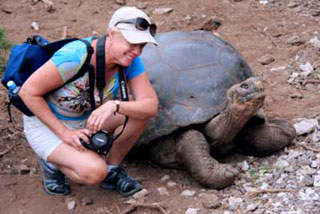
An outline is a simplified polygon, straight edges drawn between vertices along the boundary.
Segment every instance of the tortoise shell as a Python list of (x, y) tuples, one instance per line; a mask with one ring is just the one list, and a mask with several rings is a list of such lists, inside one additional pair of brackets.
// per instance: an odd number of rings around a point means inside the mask
[(158, 116), (150, 120), (147, 128), (140, 139), (140, 143), (145, 143), (155, 139), (169, 134), (180, 128), (195, 124), (204, 123), (223, 111), (226, 105), (226, 91), (233, 85), (243, 81), (254, 75), (248, 64), (237, 50), (232, 45), (210, 32), (206, 31), (193, 31), (191, 32), (171, 32), (159, 34), (155, 37), (160, 46), (148, 45), (145, 47), (141, 56), (150, 80), (159, 98), (159, 105)]

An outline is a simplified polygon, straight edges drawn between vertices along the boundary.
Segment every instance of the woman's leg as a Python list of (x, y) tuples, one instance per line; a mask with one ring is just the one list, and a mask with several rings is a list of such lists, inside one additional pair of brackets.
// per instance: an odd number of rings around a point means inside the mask
[[(117, 140), (113, 144), (110, 151), (107, 161), (108, 164), (116, 165), (121, 163), (132, 147), (134, 146), (145, 129), (147, 124), (147, 120), (141, 120), (129, 118), (128, 122), (123, 132)], [(104, 129), (109, 132), (114, 133), (113, 136), (116, 136), (122, 130), (125, 119), (124, 115), (117, 114), (114, 116), (104, 125)]]
[(73, 181), (82, 184), (93, 185), (99, 183), (106, 177), (107, 173), (107, 165), (104, 159), (96, 153), (91, 151), (81, 152), (69, 145), (62, 143), (48, 156), (48, 162), (53, 164), (57, 166), (65, 175)]

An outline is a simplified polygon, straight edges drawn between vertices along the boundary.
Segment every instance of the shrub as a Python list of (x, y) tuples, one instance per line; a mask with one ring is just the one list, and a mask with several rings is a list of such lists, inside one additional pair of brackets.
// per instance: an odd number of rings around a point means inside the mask
[(2, 75), (6, 67), (8, 61), (9, 53), (13, 45), (7, 40), (6, 32), (4, 28), (0, 29), (0, 74)]

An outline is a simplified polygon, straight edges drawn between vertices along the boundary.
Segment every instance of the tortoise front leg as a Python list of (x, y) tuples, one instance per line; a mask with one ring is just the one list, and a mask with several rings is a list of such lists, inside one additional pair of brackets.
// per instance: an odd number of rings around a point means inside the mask
[(178, 137), (177, 142), (177, 157), (178, 161), (182, 163), (188, 170), (193, 177), (201, 184), (206, 187), (217, 189), (221, 189), (231, 185), (234, 181), (238, 173), (238, 170), (227, 164), (221, 164), (210, 156), (210, 146), (201, 132), (194, 130), (190, 130), (185, 132)]
[(296, 135), (295, 128), (290, 124), (286, 121), (282, 120), (268, 120), (264, 122), (257, 122), (256, 118), (252, 118), (245, 126), (236, 138), (235, 141), (239, 147), (242, 152), (249, 155), (260, 157), (266, 156), (278, 151), (291, 144)]

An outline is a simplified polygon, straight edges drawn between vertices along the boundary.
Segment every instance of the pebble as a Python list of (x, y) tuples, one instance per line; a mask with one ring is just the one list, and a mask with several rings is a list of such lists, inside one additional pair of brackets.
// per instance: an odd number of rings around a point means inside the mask
[(170, 196), (169, 195), (169, 194), (168, 190), (164, 187), (161, 187), (157, 188), (157, 189), (160, 195)]
[(317, 119), (305, 119), (299, 122), (294, 124), (294, 127), (296, 130), (297, 135), (301, 135), (309, 133), (315, 129), (319, 124)]
[(209, 194), (205, 193), (206, 194), (200, 194), (199, 196), (201, 200), (204, 207), (208, 209), (216, 209), (220, 207), (221, 205), (221, 203), (217, 195), (212, 193), (213, 194)]
[(273, 57), (270, 55), (265, 55), (263, 56), (258, 59), (259, 63), (261, 63), (263, 65), (267, 65), (275, 61), (274, 57)]
[(154, 14), (158, 14), (161, 15), (171, 13), (173, 10), (173, 8), (157, 8), (155, 9), (154, 9), (152, 13)]
[(288, 161), (284, 160), (280, 157), (275, 164), (275, 167), (278, 169), (283, 169), (289, 166), (289, 165)]
[(28, 174), (30, 172), (30, 168), (26, 165), (25, 164), (22, 164), (14, 166), (13, 171), (13, 173), (21, 175)]
[(247, 213), (249, 211), (253, 211), (257, 209), (259, 205), (258, 203), (253, 203), (255, 204), (250, 204), (246, 207)]
[(162, 182), (164, 182), (170, 179), (170, 176), (169, 175), (165, 175), (159, 180)]
[(243, 202), (243, 199), (242, 198), (230, 197), (228, 200), (229, 205), (229, 209), (234, 211), (235, 210), (242, 206)]
[(67, 206), (68, 210), (72, 210), (75, 209), (76, 205), (77, 205), (76, 201), (72, 200), (67, 202)]
[(38, 22), (32, 22), (31, 24), (31, 28), (35, 30), (35, 31), (39, 31), (40, 30)]
[(298, 36), (294, 36), (290, 37), (289, 39), (287, 39), (286, 43), (291, 45), (294, 46), (298, 46), (305, 43), (305, 41), (301, 38)]
[(308, 63), (299, 65), (299, 67), (302, 72), (301, 71), (299, 75), (305, 78), (311, 74), (313, 70), (313, 65), (312, 67), (311, 63), (307, 62)]
[(320, 175), (315, 175), (314, 177), (313, 186), (316, 187), (320, 187)]
[(168, 181), (167, 186), (169, 187), (173, 187), (177, 186), (177, 183), (172, 181)]
[(184, 190), (183, 193), (182, 191), (180, 195), (186, 197), (190, 197), (194, 196), (196, 192), (194, 191), (188, 190)]
[(197, 208), (188, 208), (185, 213), (186, 214), (197, 214), (199, 209)]
[(144, 188), (142, 190), (136, 193), (132, 196), (134, 199), (141, 199), (145, 197), (147, 195), (151, 193), (151, 192)]
[(317, 36), (314, 36), (308, 43), (312, 44), (314, 47), (320, 49), (320, 41)]
[(81, 199), (81, 203), (83, 206), (92, 205), (93, 203), (93, 199), (92, 198), (87, 196), (88, 197), (85, 197)]
[(278, 66), (280, 67), (271, 68), (270, 71), (273, 72), (278, 72), (283, 71), (288, 67), (284, 66)]

